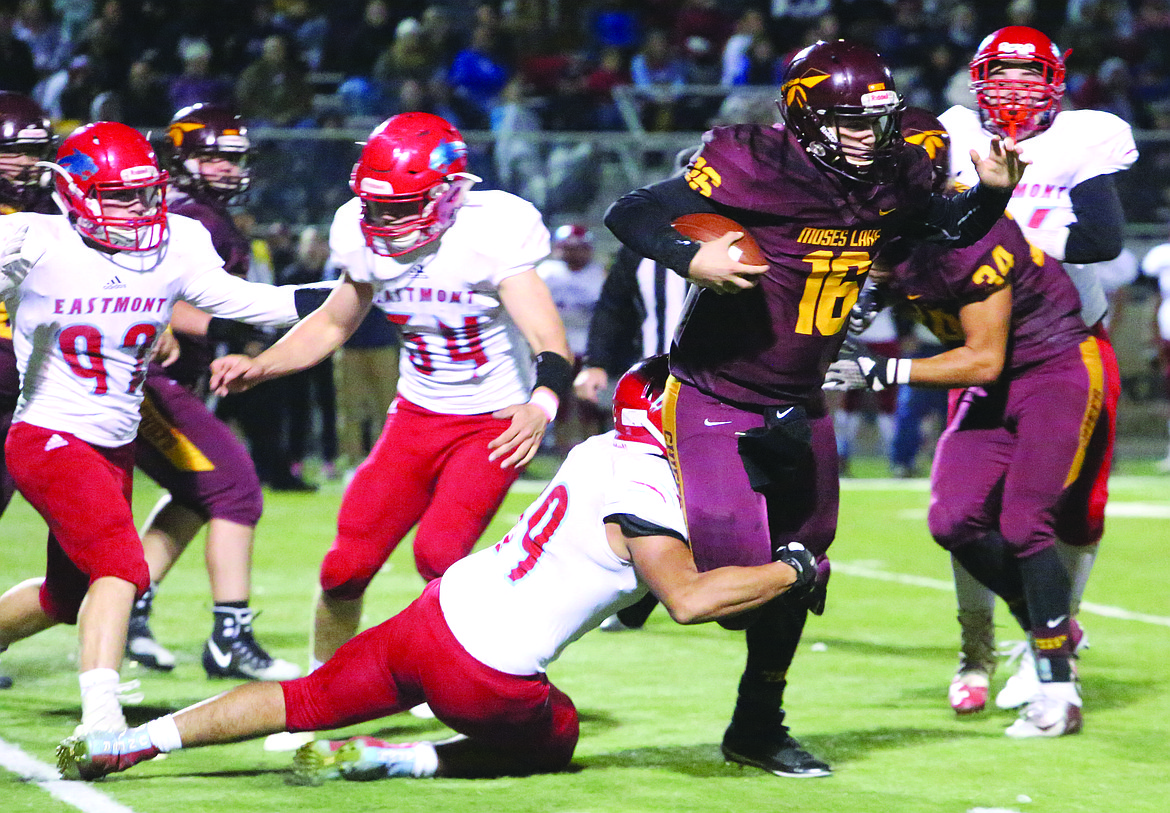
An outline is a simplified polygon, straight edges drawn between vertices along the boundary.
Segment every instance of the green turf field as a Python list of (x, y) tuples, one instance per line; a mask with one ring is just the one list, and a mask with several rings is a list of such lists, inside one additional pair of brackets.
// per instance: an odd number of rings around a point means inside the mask
[[(910, 811), (961, 813), (974, 810), (1049, 813), (1170, 810), (1170, 557), (1170, 478), (1150, 476), (1152, 464), (1129, 464), (1114, 478), (1107, 538), (1081, 616), (1092, 642), (1080, 665), (1087, 721), (1082, 735), (1049, 741), (1011, 741), (1002, 734), (1014, 716), (996, 709), (961, 721), (948, 708), (944, 693), (954, 665), (957, 636), (947, 558), (925, 534), (926, 482), (861, 479), (845, 481), (828, 612), (810, 621), (790, 681), (786, 705), (794, 734), (837, 770), (831, 779), (786, 780), (724, 763), (717, 747), (731, 710), (743, 656), (742, 635), (711, 625), (680, 628), (659, 609), (642, 632), (593, 633), (571, 647), (549, 672), (554, 682), (572, 696), (582, 715), (582, 732), (572, 771), (561, 775), (499, 780), (391, 780), (366, 784), (334, 782), (318, 788), (288, 787), (283, 780), (291, 754), (264, 752), (260, 741), (179, 752), (92, 785), (99, 795), (74, 800), (81, 809), (106, 813), (354, 811), (666, 811)], [(46, 781), (55, 743), (70, 733), (79, 715), (74, 628), (57, 628), (15, 645), (2, 658), (16, 686), (0, 694), (0, 790), (0, 811), (50, 813), (78, 809), (55, 796), (79, 784)], [(328, 482), (317, 495), (269, 494), (259, 533), (254, 575), (257, 636), (275, 653), (304, 665), (316, 571), (331, 538), (341, 486)], [(146, 702), (126, 711), (132, 725), (205, 698), (234, 684), (206, 680), (198, 660), (209, 625), (209, 601), (200, 545), (196, 542), (159, 592), (153, 625), (158, 638), (180, 655), (177, 669), (166, 676), (127, 667), (123, 676), (141, 678)], [(0, 589), (43, 571), (43, 523), (18, 497), (0, 522)], [(405, 543), (373, 585), (367, 602), (366, 624), (375, 623), (406, 605), (422, 587)], [(399, 740), (443, 737), (443, 725), (403, 715), (349, 730)], [(531, 498), (539, 484), (525, 480), (511, 496), (484, 541), (497, 539)], [(136, 495), (136, 514), (143, 516), (159, 492), (142, 477)], [(1001, 638), (1019, 638), (1001, 610)], [(877, 473), (881, 466), (860, 461), (855, 474)]]

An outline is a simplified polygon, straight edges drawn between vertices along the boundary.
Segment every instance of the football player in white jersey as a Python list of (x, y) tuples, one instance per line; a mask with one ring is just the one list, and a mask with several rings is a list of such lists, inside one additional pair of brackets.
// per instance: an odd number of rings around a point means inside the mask
[(97, 122), (78, 129), (59, 144), (55, 162), (41, 164), (54, 173), (56, 196), (65, 215), (18, 212), (0, 218), (0, 293), (7, 302), (22, 389), (5, 447), (7, 464), (19, 490), (50, 526), (46, 577), (24, 581), (0, 596), (0, 649), (58, 623), (78, 624), (82, 730), (124, 730), (119, 681), (131, 604), (149, 587), (149, 574), (130, 506), (135, 435), (138, 429), (146, 367), (179, 299), (214, 315), (278, 327), (298, 319), (294, 289), (249, 283), (227, 274), (204, 226), (188, 218), (167, 213), (164, 196), (167, 181), (147, 140), (134, 129), (114, 122)]
[(773, 562), (752, 567), (726, 566), (699, 573), (687, 547), (683, 514), (675, 481), (666, 460), (661, 418), (662, 394), (668, 374), (665, 355), (636, 364), (620, 381), (612, 404), (616, 430), (587, 440), (573, 449), (546, 488), (501, 541), (457, 562), (402, 613), (360, 634), (309, 676), (280, 684), (251, 682), (221, 696), (117, 735), (97, 733), (69, 738), (58, 749), (59, 765), (65, 778), (93, 779), (119, 771), (165, 751), (250, 738), (281, 731), (329, 730), (400, 712), (426, 700), (440, 720), (464, 736), (438, 743), (391, 744), (363, 737), (341, 742), (315, 741), (302, 746), (294, 760), (294, 780), (310, 784), (329, 778), (364, 779), (437, 776), (469, 777), (558, 771), (569, 765), (578, 737), (578, 715), (570, 699), (549, 681), (545, 669), (564, 649), (617, 610), (653, 591), (680, 624), (700, 623), (750, 611), (791, 590), (781, 601), (808, 601), (817, 569), (811, 553), (795, 543), (777, 551)]
[(413, 546), (418, 573), (430, 582), (470, 551), (491, 520), (512, 483), (534, 455), (573, 377), (564, 328), (548, 290), (534, 267), (551, 252), (549, 233), (533, 205), (503, 191), (468, 191), (478, 179), (467, 172), (466, 146), (459, 132), (439, 116), (408, 112), (386, 120), (372, 132), (353, 171), (350, 184), (356, 196), (337, 210), (329, 235), (332, 260), (345, 274), (322, 308), (258, 357), (226, 356), (213, 363), (211, 384), (223, 393), (311, 366), (336, 349), (355, 330), (372, 305), (398, 326), (403, 336), (398, 392), (379, 440), (348, 486), (340, 510), (337, 536), (322, 565), (314, 625), (312, 665), (321, 664), (357, 632), (365, 589), (399, 542), (417, 525)]
[[(1114, 114), (1093, 110), (1061, 110), (1066, 57), (1044, 33), (1021, 25), (1002, 28), (983, 40), (970, 64), (971, 83), (979, 110), (955, 106), (939, 117), (952, 139), (952, 172), (961, 184), (972, 185), (977, 178), (969, 154), (985, 152), (993, 136), (1014, 136), (1028, 167), (1007, 208), (1032, 244), (1064, 263), (1080, 294), (1083, 320), (1092, 328), (1105, 364), (1109, 449), (1113, 447), (1120, 380), (1116, 357), (1102, 322), (1107, 306), (1103, 288), (1089, 264), (1114, 259), (1123, 249), (1124, 217), (1114, 176), (1132, 165), (1138, 156), (1130, 126)], [(993, 595), (953, 560), (962, 640), (959, 667), (947, 694), (954, 710), (965, 714), (983, 709), (989, 695), (989, 681), (996, 664)], [(1058, 548), (1073, 583), (1073, 611), (1080, 602), (1103, 530), (1109, 465), (1104, 466), (1095, 479), (1075, 484), (1063, 527), (1083, 528), (1080, 540), (1064, 533)], [(1029, 646), (1020, 644), (1014, 652), (1021, 665), (995, 699), (1000, 708), (1014, 708), (1028, 703), (1039, 684)]]

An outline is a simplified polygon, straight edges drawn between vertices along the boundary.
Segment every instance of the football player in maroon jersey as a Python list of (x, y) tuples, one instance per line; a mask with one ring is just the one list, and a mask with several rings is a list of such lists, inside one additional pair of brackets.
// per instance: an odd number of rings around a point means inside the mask
[[(141, 535), (151, 578), (150, 588), (136, 600), (129, 627), (126, 657), (154, 670), (173, 670), (176, 656), (155, 640), (148, 622), (157, 588), (197, 533), (207, 525), (206, 558), (213, 603), (211, 632), (203, 647), (202, 664), (208, 677), (283, 680), (299, 676), (299, 666), (270, 655), (254, 637), (250, 603), (252, 550), (263, 503), (260, 479), (248, 450), (229, 427), (208, 409), (197, 392), (205, 378), (216, 340), (250, 329), (229, 320), (214, 319), (207, 323), (207, 337), (183, 332), (184, 313), (202, 322), (189, 306), (179, 303), (173, 325), (182, 350), (177, 362), (165, 367), (156, 360), (148, 366), (135, 461), (137, 466), (167, 491), (149, 515)], [(231, 274), (246, 278), (251, 254), (250, 241), (235, 224), (227, 207), (248, 187), (250, 178), (246, 165), (250, 144), (245, 125), (233, 111), (219, 105), (197, 104), (178, 111), (170, 123), (164, 143), (177, 192), (168, 199), (168, 211), (196, 219), (210, 232), (213, 245)]]
[[(882, 390), (895, 378), (916, 386), (956, 388), (951, 419), (939, 442), (931, 477), (930, 534), (981, 582), (1003, 599), (1031, 640), (1041, 687), (1006, 733), (1012, 737), (1050, 737), (1079, 732), (1082, 724), (1081, 702), (1071, 658), (1080, 633), (1072, 614), (1070, 577), (1056, 549), (1057, 531), (1076, 542), (1090, 533), (1084, 487), (1108, 461), (1108, 422), (1104, 413), (1105, 367), (1100, 350), (1080, 316), (1081, 302), (1075, 286), (1058, 261), (1028, 243), (1016, 221), (1005, 215), (981, 241), (964, 249), (922, 244), (883, 275), (881, 299), (926, 325), (948, 350), (926, 359), (885, 358), (853, 345), (830, 367), (825, 388)], [(903, 134), (928, 149), (944, 187), (949, 174), (948, 135), (936, 117), (912, 107), (903, 118)], [(987, 674), (983, 683), (953, 682), (951, 704), (958, 712), (980, 710), (987, 700)]]
[[(863, 45), (820, 41), (795, 55), (785, 71), (778, 101), (784, 124), (723, 126), (708, 132), (686, 175), (625, 194), (607, 212), (606, 223), (625, 245), (680, 272), (702, 289), (692, 298), (671, 350), (671, 376), (664, 415), (671, 461), (680, 483), (693, 551), (699, 569), (766, 562), (778, 540), (798, 540), (820, 557), (823, 582), (829, 575), (826, 553), (835, 533), (839, 490), (836, 445), (820, 384), (844, 337), (847, 319), (876, 252), (897, 234), (967, 244), (977, 241), (999, 218), (1024, 169), (1011, 138), (994, 141), (987, 156), (973, 155), (983, 183), (952, 199), (931, 193), (931, 163), (922, 150), (906, 147), (898, 129), (903, 103), (883, 58)], [(732, 720), (722, 740), (724, 756), (784, 776), (826, 776), (832, 770), (789, 734), (781, 701), (808, 610), (781, 600), (758, 612), (747, 628), (747, 659)], [(720, 213), (743, 225), (767, 255), (767, 266), (750, 266), (731, 260), (726, 251), (737, 232), (703, 244), (685, 238), (670, 225), (674, 218), (696, 210)]]

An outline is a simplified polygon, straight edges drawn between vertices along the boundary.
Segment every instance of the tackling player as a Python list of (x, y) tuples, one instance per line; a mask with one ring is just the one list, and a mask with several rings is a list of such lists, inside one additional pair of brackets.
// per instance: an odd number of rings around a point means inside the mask
[(557, 771), (569, 765), (579, 735), (578, 714), (571, 700), (548, 680), (546, 669), (566, 647), (618, 610), (653, 590), (679, 624), (700, 623), (748, 611), (782, 596), (776, 604), (807, 601), (817, 570), (811, 554), (798, 545), (785, 546), (758, 567), (725, 567), (699, 573), (687, 547), (678, 491), (665, 456), (660, 413), (667, 366), (664, 356), (637, 363), (619, 382), (612, 405), (616, 431), (590, 438), (573, 449), (549, 484), (502, 541), (455, 563), (403, 612), (357, 636), (310, 676), (281, 684), (253, 683), (118, 735), (98, 734), (66, 739), (58, 749), (59, 767), (66, 778), (96, 779), (177, 748), (230, 742), (277, 732), (333, 729), (398, 713), (426, 700), (440, 720), (463, 736), (439, 743), (389, 744), (361, 736), (343, 743), (311, 742), (297, 751), (293, 779), (307, 784), (334, 777), (360, 780), (387, 777), (473, 777)]
[[(1085, 525), (1066, 522), (1084, 509), (1075, 496), (1076, 482), (1094, 479), (1107, 462), (1108, 430), (1102, 412), (1104, 377), (1100, 349), (1080, 317), (1080, 298), (1058, 261), (1028, 243), (1013, 219), (1005, 215), (980, 242), (961, 250), (923, 244), (883, 275), (883, 301), (927, 326), (948, 350), (923, 359), (887, 358), (851, 341), (840, 359), (829, 368), (825, 388), (885, 390), (896, 379), (914, 386), (956, 388), (954, 415), (940, 438), (932, 469), (929, 526), (933, 538), (983, 584), (1005, 600), (1024, 631), (1031, 636), (1043, 681), (1019, 718), (1006, 731), (1011, 738), (1050, 737), (1079, 732), (1082, 725), (1081, 700), (1071, 659), (1080, 632), (1070, 614), (1069, 578), (1055, 547), (1056, 532), (1086, 534)], [(902, 119), (906, 140), (923, 145), (935, 163), (938, 189), (948, 187), (947, 132), (932, 114), (911, 108)]]
[[(1122, 251), (1124, 218), (1114, 176), (1132, 165), (1138, 156), (1129, 124), (1111, 113), (1093, 110), (1060, 110), (1065, 87), (1065, 56), (1045, 34), (1030, 27), (1010, 26), (995, 32), (983, 40), (970, 63), (971, 82), (979, 110), (955, 106), (939, 117), (952, 139), (951, 172), (961, 184), (972, 185), (976, 173), (968, 157), (970, 150), (983, 151), (994, 138), (1013, 137), (1030, 168), (1006, 207), (1031, 243), (1062, 263), (1079, 290), (1083, 317), (1100, 346), (1106, 376), (1105, 409), (1111, 450), (1115, 436), (1120, 377), (1115, 355), (1102, 321), (1106, 311), (1105, 293), (1090, 264), (1115, 258)], [(994, 595), (954, 562), (961, 640), (960, 663), (948, 695), (954, 708), (961, 713), (982, 710), (988, 698), (990, 677), (995, 668)], [(1062, 533), (1057, 548), (1073, 581), (1072, 612), (1078, 608), (1103, 532), (1111, 451), (1097, 480), (1077, 483), (1078, 500), (1088, 507), (1081, 518), (1091, 531), (1078, 545)], [(1029, 702), (1039, 683), (1028, 645), (1024, 645), (1018, 674), (1012, 676), (995, 699), (1000, 708), (1017, 707)]]
[[(671, 373), (664, 413), (670, 459), (681, 485), (688, 530), (698, 569), (763, 563), (778, 543), (797, 540), (820, 557), (825, 580), (829, 576), (826, 552), (835, 534), (839, 491), (836, 445), (821, 386), (826, 369), (842, 343), (850, 310), (878, 249), (900, 233), (973, 244), (997, 221), (1022, 172), (1012, 139), (996, 139), (979, 166), (981, 185), (953, 199), (931, 194), (931, 164), (923, 152), (907, 150), (898, 130), (903, 101), (881, 56), (862, 45), (840, 41), (816, 43), (796, 54), (785, 71), (779, 103), (784, 124), (723, 126), (708, 132), (686, 175), (631, 192), (610, 207), (605, 223), (628, 247), (685, 275), (702, 290), (691, 298), (671, 349)], [(732, 720), (721, 743), (726, 758), (785, 776), (826, 776), (831, 770), (789, 734), (782, 703), (787, 677), (808, 614), (804, 608), (778, 604), (735, 623), (747, 627), (747, 659)], [(675, 217), (695, 211), (716, 212), (743, 224), (768, 257), (768, 266), (750, 266), (732, 260), (726, 251), (739, 232), (703, 243), (691, 241), (670, 226)]]
[(523, 467), (531, 460), (572, 381), (571, 357), (561, 320), (535, 265), (550, 253), (549, 233), (533, 205), (503, 191), (468, 191), (478, 178), (468, 173), (463, 136), (445, 120), (428, 113), (401, 113), (373, 130), (352, 173), (351, 186), (356, 196), (337, 210), (329, 235), (333, 262), (345, 270), (342, 279), (319, 311), (256, 357), (226, 356), (213, 363), (212, 387), (223, 394), (314, 365), (350, 336), (372, 306), (401, 328), (403, 341), (398, 392), (379, 440), (345, 491), (338, 519), (338, 534), (321, 567), (313, 637), (313, 666), (322, 663), (357, 632), (365, 589), (400, 541), (417, 524), (413, 547), (417, 571), (430, 582), (472, 549)]
[(134, 129), (111, 121), (82, 126), (60, 143), (55, 162), (44, 165), (54, 173), (55, 193), (67, 215), (19, 212), (0, 218), (0, 293), (11, 306), (13, 340), (21, 381), (20, 398), (5, 445), (6, 460), (18, 489), (50, 526), (46, 577), (24, 581), (0, 596), (0, 648), (60, 623), (77, 623), (83, 731), (124, 729), (119, 678), (132, 602), (149, 587), (149, 574), (130, 506), (135, 441), (148, 362), (178, 299), (219, 316), (278, 326), (296, 321), (298, 295), (291, 289), (248, 283), (226, 273), (205, 229), (192, 219), (167, 213), (164, 197), (167, 181), (148, 142)]
[[(177, 303), (174, 327), (182, 351), (177, 362), (165, 367), (156, 360), (148, 364), (135, 464), (167, 491), (147, 518), (142, 533), (143, 547), (150, 572), (150, 588), (136, 600), (130, 620), (126, 656), (148, 668), (169, 671), (176, 664), (174, 654), (156, 642), (148, 624), (154, 597), (161, 582), (194, 537), (207, 524), (206, 561), (213, 603), (213, 628), (203, 648), (202, 663), (207, 676), (271, 680), (291, 679), (301, 674), (297, 665), (271, 656), (257, 641), (252, 631), (253, 610), (249, 607), (252, 551), (263, 502), (261, 486), (252, 458), (235, 433), (209, 410), (196, 392), (206, 373), (216, 338), (238, 333), (239, 323), (214, 318), (195, 336), (181, 329), (193, 321), (201, 327), (208, 320), (183, 303)], [(199, 104), (177, 111), (168, 127), (166, 139), (175, 191), (167, 198), (168, 211), (198, 220), (210, 232), (213, 246), (230, 274), (245, 279), (250, 258), (250, 243), (231, 219), (227, 205), (248, 187), (250, 179), (245, 163), (251, 146), (241, 118), (222, 106)]]

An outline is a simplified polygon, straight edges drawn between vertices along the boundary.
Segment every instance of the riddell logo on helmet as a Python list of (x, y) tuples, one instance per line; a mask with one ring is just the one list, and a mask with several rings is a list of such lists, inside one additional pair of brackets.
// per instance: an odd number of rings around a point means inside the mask
[(862, 95), (861, 100), (862, 105), (867, 108), (878, 108), (896, 105), (898, 101), (898, 96), (895, 91), (882, 89)]
[(130, 183), (152, 180), (159, 176), (159, 171), (154, 167), (147, 165), (126, 168), (120, 172), (120, 177), (123, 182)]
[(1033, 43), (1019, 43), (1001, 42), (998, 48), (998, 54), (1004, 58), (1029, 59), (1035, 55), (1036, 48)]

